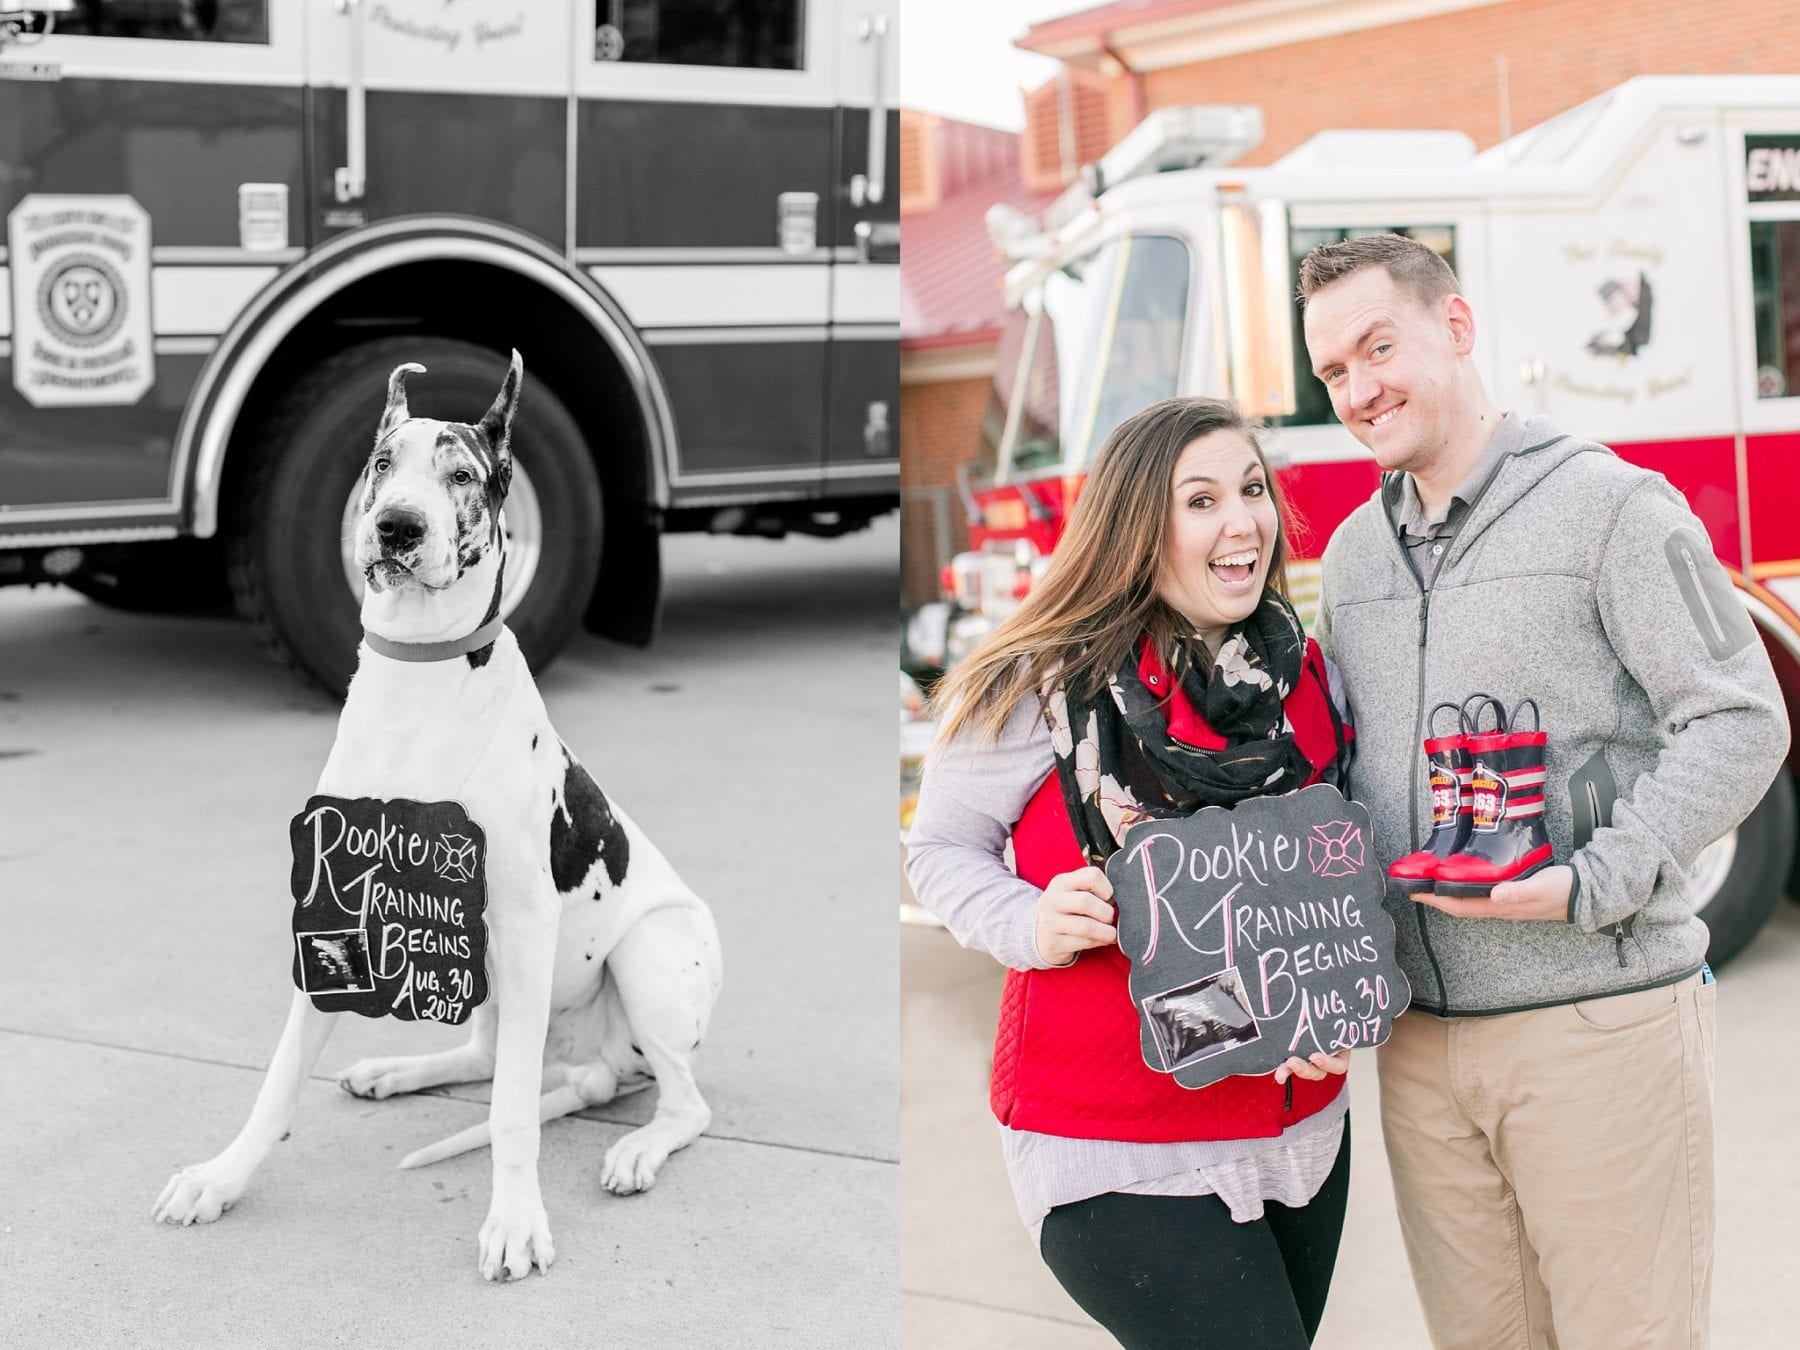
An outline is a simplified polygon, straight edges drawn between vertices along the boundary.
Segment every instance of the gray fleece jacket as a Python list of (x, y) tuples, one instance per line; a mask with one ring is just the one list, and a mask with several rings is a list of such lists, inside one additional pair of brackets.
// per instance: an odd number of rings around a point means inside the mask
[(1514, 705), (1528, 695), (1537, 701), (1548, 738), (1544, 812), (1556, 862), (1572, 864), (1576, 882), (1567, 922), (1461, 919), (1402, 898), (1392, 900), (1400, 962), (1412, 983), (1414, 1006), (1444, 1016), (1515, 1011), (1670, 983), (1700, 968), (1708, 940), (1689, 893), (1689, 870), (1701, 848), (1749, 815), (1782, 763), (1790, 741), (1783, 701), (1757, 632), (1684, 499), (1660, 475), (1628, 465), (1603, 446), (1564, 435), (1544, 420), (1508, 417), (1494, 435), (1509, 437), (1508, 453), (1448, 544), (1428, 591), (1404, 554), (1392, 519), (1401, 479), (1396, 473), (1336, 531), (1324, 555), (1319, 640), (1342, 674), (1358, 736), (1353, 789), (1370, 810), (1381, 865), (1418, 848), (1431, 823), (1422, 743), (1429, 708), (1483, 691)]

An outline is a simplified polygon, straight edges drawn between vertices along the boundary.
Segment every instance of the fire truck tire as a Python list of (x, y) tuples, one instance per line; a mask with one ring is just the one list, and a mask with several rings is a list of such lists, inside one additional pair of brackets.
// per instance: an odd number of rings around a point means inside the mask
[[(429, 372), (408, 382), (409, 407), (415, 415), (474, 421), (488, 408), (506, 372), (506, 357), (487, 348), (445, 338), (397, 337), (365, 343), (331, 356), (298, 379), (243, 445), (258, 452), (229, 503), (225, 527), (232, 592), (240, 612), (253, 623), (265, 647), (303, 681), (341, 698), (355, 670), (361, 631), (356, 600), (347, 586), (339, 539), (346, 497), (366, 458), (383, 407), (388, 374), (400, 362), (417, 361)], [(529, 371), (512, 432), (513, 451), (533, 482), (542, 517), (542, 546), (530, 587), (507, 617), (532, 669), (547, 665), (573, 635), (597, 578), (603, 516), (599, 479), (578, 424), (547, 384), (532, 381)]]
[(1731, 837), (1729, 867), (1709, 867), (1705, 852), (1695, 865), (1695, 883), (1703, 893), (1698, 914), (1711, 933), (1707, 960), (1717, 970), (1746, 947), (1769, 918), (1787, 884), (1796, 843), (1795, 792), (1788, 771), (1783, 767), (1757, 807)]

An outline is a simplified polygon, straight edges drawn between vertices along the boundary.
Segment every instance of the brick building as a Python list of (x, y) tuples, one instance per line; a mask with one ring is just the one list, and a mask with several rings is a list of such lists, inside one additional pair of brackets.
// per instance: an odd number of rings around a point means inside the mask
[(1191, 103), (1258, 104), (1264, 112), (1265, 140), (1243, 163), (1269, 164), (1323, 127), (1452, 129), (1466, 132), (1482, 149), (1638, 74), (1791, 73), (1800, 68), (1800, 30), (1793, 5), (1775, 0), (1642, 0), (1628, 7), (1571, 0), (1355, 0), (1296, 4), (1257, 0), (1121, 0), (1031, 27), (1018, 44), (1095, 77), (1107, 96), (1110, 127), (1131, 110)]
[[(1626, 9), (1570, 0), (1121, 0), (1035, 25), (1017, 45), (1063, 61), (1063, 73), (1025, 96), (1026, 128), (1017, 141), (1017, 190), (1049, 195), (1156, 107), (1195, 103), (1259, 105), (1266, 138), (1242, 163), (1271, 163), (1323, 128), (1443, 128), (1466, 132), (1482, 149), (1638, 74), (1791, 73), (1800, 69), (1800, 27), (1792, 4), (1768, 0), (1645, 0)], [(901, 428), (908, 523), (903, 548), (908, 602), (921, 601), (942, 557), (924, 560), (927, 549), (961, 546), (955, 530), (927, 529), (914, 515), (954, 501), (954, 473), (977, 446), (1000, 314), (996, 302), (985, 353), (969, 346), (959, 377), (921, 381), (924, 349), (909, 342), (903, 313)], [(957, 229), (927, 211), (908, 218), (904, 273), (933, 266), (933, 250), (954, 245)], [(968, 229), (980, 230), (982, 212), (959, 202)]]
[(987, 208), (1001, 201), (1032, 214), (1041, 210), (1051, 194), (1027, 190), (1022, 184), (1017, 138), (1009, 132), (902, 109), (901, 122), (903, 256), (901, 314), (902, 569), (903, 603), (911, 607), (938, 595), (941, 563), (968, 544), (964, 516), (955, 485), (957, 467), (972, 456), (987, 405), (1003, 311), (1000, 283), (1006, 266), (990, 242), (983, 221)]

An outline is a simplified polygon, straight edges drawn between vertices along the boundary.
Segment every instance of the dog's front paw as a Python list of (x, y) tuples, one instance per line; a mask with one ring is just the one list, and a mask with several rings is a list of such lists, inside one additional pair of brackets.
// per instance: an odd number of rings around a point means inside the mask
[(540, 1272), (546, 1272), (556, 1257), (546, 1213), (534, 1185), (529, 1194), (522, 1193), (505, 1196), (497, 1189), (479, 1236), (479, 1262), (481, 1274), (487, 1280), (511, 1280), (525, 1278), (535, 1265)]
[(245, 1189), (249, 1177), (215, 1159), (208, 1162), (187, 1167), (176, 1173), (165, 1186), (153, 1209), (153, 1220), (182, 1226), (213, 1222), (234, 1205)]
[(602, 1187), (615, 1194), (625, 1195), (647, 1190), (653, 1185), (660, 1167), (667, 1159), (671, 1150), (657, 1124), (653, 1123), (629, 1133), (614, 1143), (605, 1154), (601, 1176)]
[(360, 1098), (381, 1099), (417, 1090), (418, 1085), (409, 1071), (410, 1059), (401, 1057), (363, 1059), (338, 1074), (336, 1081), (343, 1090)]

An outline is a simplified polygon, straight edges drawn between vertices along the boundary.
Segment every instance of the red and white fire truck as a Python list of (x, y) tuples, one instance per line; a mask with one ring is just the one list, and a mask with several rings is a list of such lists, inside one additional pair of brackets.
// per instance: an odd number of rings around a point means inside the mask
[(896, 0), (0, 0), (0, 583), (58, 579), (112, 603), (154, 608), (230, 587), (273, 647), (311, 680), (341, 690), (355, 663), (359, 582), (340, 547), (352, 492), (393, 366), (420, 361), (408, 395), (418, 414), (472, 420), (486, 407), (515, 346), (527, 366), (509, 521), (509, 620), (535, 665), (550, 658), (576, 627), (646, 642), (657, 610), (661, 531), (840, 534), (898, 506)]
[[(1037, 221), (990, 214), (990, 231), (1015, 259), (986, 444), (966, 486), (973, 548), (948, 568), (956, 601), (945, 656), (952, 661), (1014, 607), (1053, 548), (1091, 456), (1108, 430), (1140, 406), (1176, 394), (1227, 394), (1275, 428), (1283, 485), (1301, 523), (1290, 580), (1304, 614), (1316, 607), (1319, 557), (1333, 529), (1375, 489), (1377, 466), (1338, 423), (1306, 360), (1292, 275), (1299, 259), (1317, 244), (1391, 229), (1424, 241), (1451, 261), (1481, 323), (1476, 357), (1498, 403), (1612, 445), (1624, 458), (1659, 471), (1688, 496), (1763, 636), (1798, 726), (1800, 722), (1800, 291), (1800, 77), (1641, 77), (1480, 154), (1461, 133), (1326, 131), (1268, 167), (1230, 167), (1261, 135), (1255, 108), (1170, 108), (1152, 114)], [(1796, 827), (1793, 787), (1785, 774), (1742, 828), (1707, 850), (1696, 869), (1717, 960), (1734, 952), (1762, 925), (1787, 881)]]

